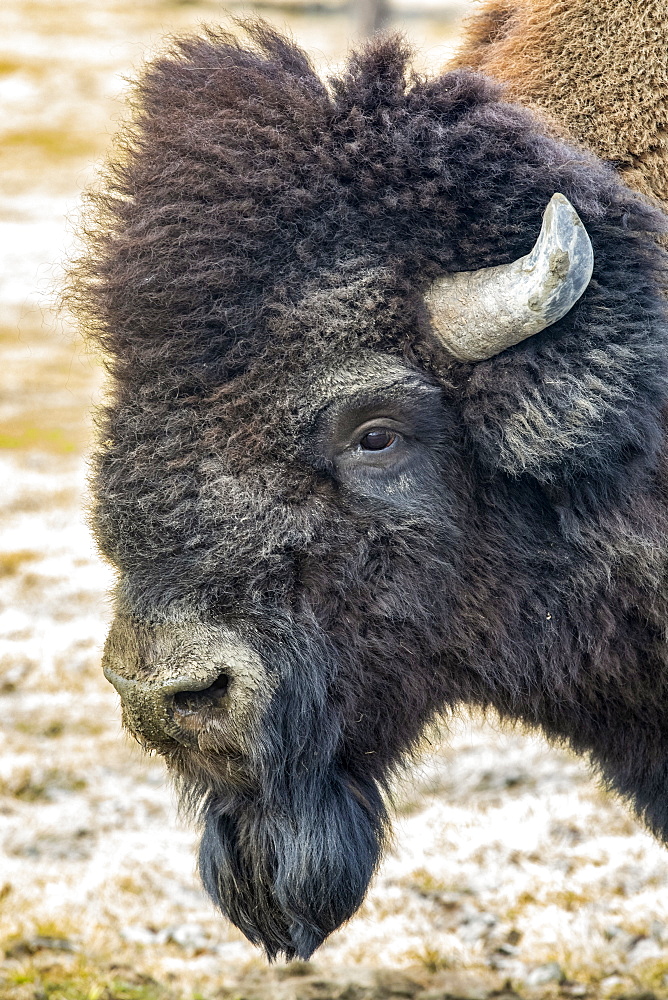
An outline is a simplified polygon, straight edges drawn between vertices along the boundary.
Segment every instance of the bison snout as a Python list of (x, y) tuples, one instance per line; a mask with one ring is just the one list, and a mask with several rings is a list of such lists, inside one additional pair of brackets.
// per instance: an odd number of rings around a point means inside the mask
[(197, 735), (204, 725), (211, 720), (214, 713), (225, 714), (231, 678), (224, 674), (217, 674), (209, 685), (203, 678), (182, 677), (162, 683), (154, 678), (144, 681), (123, 677), (105, 665), (104, 675), (121, 696), (126, 717), (130, 728), (150, 741), (169, 736), (188, 746), (198, 746)]
[(142, 741), (158, 749), (163, 749), (174, 740), (186, 746), (202, 749), (202, 739), (210, 746), (212, 734), (225, 732), (226, 742), (240, 743), (249, 723), (257, 714), (270, 692), (266, 672), (257, 653), (229, 629), (199, 622), (146, 624), (120, 615), (112, 625), (105, 648), (103, 663), (105, 676), (121, 695), (125, 725)]

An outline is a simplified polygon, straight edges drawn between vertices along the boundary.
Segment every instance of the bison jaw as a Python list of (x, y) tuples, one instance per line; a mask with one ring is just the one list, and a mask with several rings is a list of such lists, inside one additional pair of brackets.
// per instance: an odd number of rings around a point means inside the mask
[(439, 340), (459, 360), (473, 362), (488, 359), (508, 348), (542, 331), (566, 315), (586, 290), (592, 275), (594, 258), (589, 236), (575, 209), (563, 195), (557, 193), (551, 199), (544, 214), (541, 232), (534, 247), (529, 254), (511, 263), (470, 272), (454, 273), (438, 279), (426, 293), (425, 299), (431, 313), (433, 328)]
[(306, 958), (360, 906), (381, 855), (386, 833), (386, 815), (381, 793), (372, 778), (354, 775), (340, 763), (343, 740), (340, 720), (330, 701), (330, 688), (338, 667), (331, 646), (313, 623), (302, 628), (293, 620), (263, 622), (263, 635), (249, 624), (235, 628), (190, 620), (141, 622), (125, 612), (116, 617), (105, 650), (105, 674), (121, 693), (125, 726), (145, 744), (164, 755), (187, 811), (194, 812), (202, 826), (199, 868), (205, 888), (216, 905), (253, 943), (262, 945), (271, 960), (283, 952), (287, 958)]
[[(262, 714), (251, 725), (246, 736), (246, 748), (230, 781), (224, 759), (179, 749), (178, 784), (187, 801), (195, 805), (203, 826), (199, 867), (204, 886), (217, 906), (253, 942), (263, 946), (270, 960), (282, 953), (288, 958), (308, 958), (332, 931), (354, 914), (362, 902), (385, 845), (386, 815), (382, 796), (366, 765), (353, 774), (351, 765), (342, 765), (343, 734), (341, 720), (331, 701), (331, 686), (338, 669), (336, 655), (326, 637), (315, 628), (302, 628), (293, 620), (257, 642), (258, 653), (276, 679), (275, 688)], [(217, 761), (222, 765), (219, 778), (214, 771)]]

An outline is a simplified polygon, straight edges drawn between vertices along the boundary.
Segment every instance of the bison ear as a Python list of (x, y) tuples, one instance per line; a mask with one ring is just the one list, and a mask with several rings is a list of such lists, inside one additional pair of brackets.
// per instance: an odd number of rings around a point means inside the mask
[(540, 332), (566, 315), (584, 292), (592, 276), (594, 257), (591, 243), (585, 227), (574, 208), (565, 196), (556, 192), (547, 206), (538, 239), (530, 253), (511, 263), (468, 272), (458, 272), (437, 279), (425, 295), (435, 334), (449, 352), (461, 361), (475, 362), (489, 359), (504, 350)]

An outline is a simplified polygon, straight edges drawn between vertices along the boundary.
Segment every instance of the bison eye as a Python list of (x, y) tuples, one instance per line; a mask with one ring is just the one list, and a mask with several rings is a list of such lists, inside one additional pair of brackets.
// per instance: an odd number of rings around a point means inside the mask
[(379, 451), (384, 450), (390, 447), (396, 439), (397, 435), (386, 428), (373, 428), (366, 433), (361, 439), (359, 443), (362, 449), (368, 451)]

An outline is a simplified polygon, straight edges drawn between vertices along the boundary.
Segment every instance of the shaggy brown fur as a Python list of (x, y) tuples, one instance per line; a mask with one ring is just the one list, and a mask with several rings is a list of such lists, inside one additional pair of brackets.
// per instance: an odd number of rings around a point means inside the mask
[[(400, 39), (376, 40), (325, 86), (300, 50), (260, 24), (249, 48), (221, 32), (183, 40), (142, 75), (121, 158), (110, 166), (77, 296), (114, 375), (95, 472), (97, 538), (121, 578), (106, 665), (123, 696), (126, 724), (147, 746), (164, 753), (187, 801), (199, 806), (203, 829), (200, 867), (207, 890), (223, 911), (270, 955), (306, 956), (360, 905), (387, 832), (382, 790), (435, 716), (472, 703), (526, 723), (584, 753), (659, 835), (668, 839), (668, 511), (664, 415), (668, 406), (667, 258), (655, 239), (667, 220), (591, 154), (550, 137), (527, 109), (503, 103), (499, 87), (480, 75), (460, 70), (431, 80), (414, 79)], [(536, 240), (545, 206), (556, 190), (572, 201), (591, 237), (596, 263), (591, 285), (570, 313), (545, 331), (476, 366), (455, 361), (435, 339), (422, 294), (437, 276), (510, 262), (527, 253)], [(365, 427), (392, 428), (387, 452), (364, 449)]]
[(662, 0), (485, 0), (480, 13), (469, 22), (467, 38), (452, 67), (472, 67), (507, 83), (509, 98), (533, 105), (548, 113), (563, 136), (574, 138), (620, 169), (626, 183), (642, 192), (668, 202), (668, 2)]

